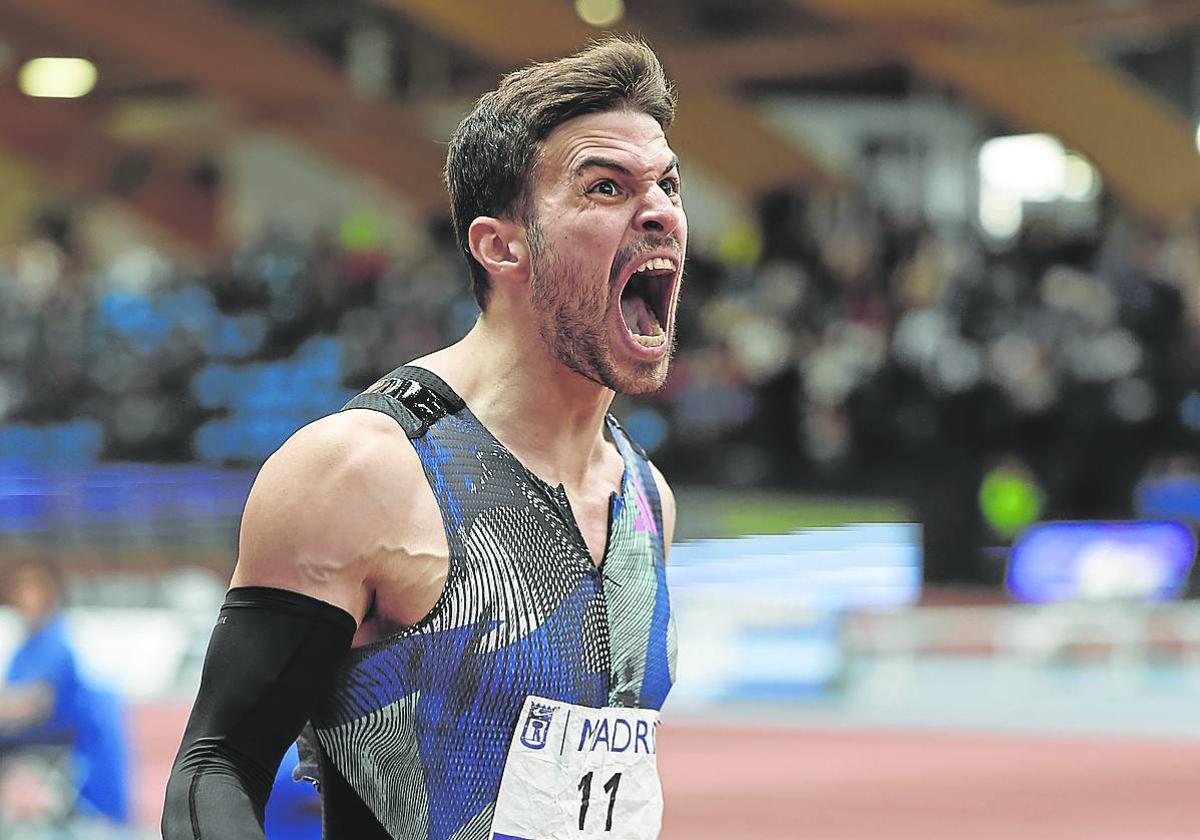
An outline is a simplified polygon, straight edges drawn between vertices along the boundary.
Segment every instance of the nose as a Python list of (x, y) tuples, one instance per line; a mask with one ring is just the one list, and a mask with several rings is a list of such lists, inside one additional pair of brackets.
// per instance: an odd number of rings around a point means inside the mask
[(662, 235), (675, 233), (680, 224), (683, 211), (660, 187), (656, 186), (650, 190), (638, 211), (635, 221), (635, 225), (639, 232), (650, 232)]

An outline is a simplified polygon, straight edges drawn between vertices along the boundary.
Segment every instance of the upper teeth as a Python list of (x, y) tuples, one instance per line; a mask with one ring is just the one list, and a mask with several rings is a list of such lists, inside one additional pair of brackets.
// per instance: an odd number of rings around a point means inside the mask
[(636, 269), (635, 273), (652, 270), (674, 270), (675, 266), (674, 262), (667, 258), (658, 257), (649, 259)]

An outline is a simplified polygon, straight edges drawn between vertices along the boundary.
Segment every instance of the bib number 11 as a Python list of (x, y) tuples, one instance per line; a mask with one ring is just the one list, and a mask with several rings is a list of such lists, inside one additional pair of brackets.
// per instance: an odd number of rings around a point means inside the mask
[[(590, 771), (581, 777), (578, 788), (581, 792), (581, 802), (578, 823), (579, 830), (583, 831), (585, 827), (587, 814), (590, 806), (591, 790), (594, 773)], [(603, 791), (609, 794), (609, 799), (605, 824), (605, 831), (612, 831), (613, 811), (622, 775), (621, 771), (613, 774), (603, 786)]]
[(531, 695), (527, 698), (514, 728), (487, 840), (659, 840), (662, 817), (662, 790), (657, 771), (656, 732), (660, 718), (656, 710), (616, 707), (588, 707)]

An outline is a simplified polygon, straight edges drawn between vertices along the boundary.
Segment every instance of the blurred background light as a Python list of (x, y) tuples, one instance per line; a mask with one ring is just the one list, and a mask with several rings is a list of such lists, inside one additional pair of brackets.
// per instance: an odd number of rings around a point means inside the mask
[(982, 179), (989, 189), (1031, 201), (1049, 201), (1061, 195), (1065, 176), (1065, 150), (1057, 139), (1047, 134), (1027, 134), (993, 138), (983, 144), (979, 153), (979, 166)]
[(1009, 540), (1040, 517), (1043, 506), (1043, 494), (1035, 479), (1023, 465), (1010, 460), (993, 468), (986, 473), (979, 492), (980, 508), (985, 520), (994, 532)]
[(1024, 533), (1013, 548), (1008, 567), (1007, 584), (1014, 596), (1023, 601), (1039, 603), (1053, 601), (1135, 599), (1166, 600), (1183, 594), (1196, 552), (1196, 539), (1189, 527), (1176, 521), (1138, 521), (1134, 522), (1055, 522), (1038, 524)]
[(575, 7), (578, 16), (586, 23), (592, 26), (600, 28), (611, 26), (620, 20), (624, 14), (624, 5), (623, 0), (576, 0)]
[(1025, 215), (1024, 203), (1052, 204), (1057, 202), (1092, 203), (1100, 193), (1101, 179), (1094, 165), (1082, 155), (1067, 151), (1058, 139), (1048, 134), (1026, 134), (991, 138), (981, 145), (978, 156), (980, 180), (979, 193), (979, 222), (984, 231), (996, 239), (1005, 240), (1014, 235), (1021, 226)]
[(1098, 196), (1100, 188), (1100, 180), (1099, 175), (1094, 166), (1084, 157), (1076, 153), (1067, 153), (1065, 157), (1062, 190), (1062, 196), (1068, 200), (1077, 201), (1091, 201)]
[(381, 237), (378, 220), (371, 212), (360, 210), (348, 214), (340, 223), (338, 229), (339, 244), (348, 251), (365, 251), (373, 249), (379, 246)]
[(1020, 229), (1023, 217), (1023, 210), (1021, 200), (1005, 192), (985, 188), (980, 193), (979, 217), (982, 228), (991, 236), (998, 239), (1007, 239), (1015, 235)]
[(43, 57), (30, 60), (22, 66), (19, 76), (20, 89), (27, 95), (35, 97), (60, 98), (76, 98), (84, 96), (94, 88), (98, 77), (97, 67), (86, 59), (69, 57)]

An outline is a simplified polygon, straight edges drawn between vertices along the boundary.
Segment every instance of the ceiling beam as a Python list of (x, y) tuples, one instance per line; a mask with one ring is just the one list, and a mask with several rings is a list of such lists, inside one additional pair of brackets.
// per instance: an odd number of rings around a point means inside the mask
[[(795, 140), (780, 138), (751, 106), (740, 101), (717, 82), (696, 53), (672, 52), (666, 39), (655, 48), (681, 90), (678, 116), (671, 132), (672, 143), (685, 157), (696, 161), (747, 200), (774, 186), (789, 182), (809, 183), (831, 180), (828, 171)], [(415, 21), (505, 68), (514, 68), (535, 60), (547, 60), (576, 50), (603, 34), (583, 23), (573, 12), (570, 4), (553, 0), (524, 0), (516, 4), (495, 3), (490, 0), (462, 0), (453, 3), (442, 0), (380, 0)], [(513, 25), (517, 19), (537, 20), (537, 26)]]
[(1168, 222), (1191, 210), (1200, 209), (1200, 162), (1192, 131), (1184, 118), (1126, 76), (1089, 58), (1077, 49), (1046, 47), (1015, 51), (964, 50), (929, 41), (916, 41), (909, 49), (914, 65), (928, 76), (944, 79), (1005, 120), (1026, 130), (1050, 132), (1094, 162), (1112, 189), (1140, 213)]
[(580, 48), (601, 33), (582, 22), (571, 10), (571, 4), (552, 0), (522, 0), (516, 3), (499, 3), (486, 0), (460, 0), (456, 2), (441, 0), (377, 0), (383, 5), (393, 8), (413, 20), (505, 68), (511, 68), (528, 62), (551, 59)]
[[(898, 48), (917, 72), (948, 83), (1021, 130), (1050, 132), (1094, 161), (1111, 188), (1138, 213), (1166, 222), (1200, 207), (1200, 165), (1191, 128), (1182, 116), (1122, 72), (1091, 57), (1062, 34), (1048, 27), (1044, 9), (1009, 6), (987, 0), (793, 0), (807, 9), (884, 34), (891, 32)], [(1023, 33), (1023, 38), (1001, 37), (991, 41), (988, 33)]]
[[(902, 60), (879, 39), (869, 34), (846, 33), (829, 35), (797, 36), (754, 35), (708, 43), (672, 46), (665, 52), (666, 71), (673, 78), (686, 80), (686, 96), (703, 81), (732, 87), (742, 83), (798, 81), (842, 76), (894, 65)], [(405, 100), (407, 104), (418, 109), (444, 104), (446, 97), (468, 99), (496, 84), (497, 76), (493, 70), (457, 77), (451, 86), (437, 91), (416, 91)]]
[(797, 5), (826, 15), (832, 20), (868, 26), (878, 33), (907, 34), (972, 36), (994, 41), (1066, 36), (1074, 40), (1100, 39), (1115, 36), (1137, 36), (1154, 35), (1200, 22), (1200, 4), (1192, 0), (1158, 0), (1152, 3), (1116, 3), (1066, 2), (1034, 4), (980, 0), (809, 0), (792, 0)]
[[(877, 69), (905, 61), (894, 36), (861, 27), (825, 33), (797, 35), (754, 34), (683, 44), (669, 42), (659, 52), (669, 58), (668, 72), (694, 83), (702, 79), (727, 84), (832, 78)], [(1153, 37), (1171, 29), (1200, 23), (1200, 4), (1192, 0), (1165, 0), (1150, 6), (1071, 4), (1032, 8), (1028, 13), (1033, 19), (998, 18), (985, 14), (959, 20), (956, 33), (995, 44), (1010, 38), (1028, 45), (1033, 37), (1060, 38), (1064, 33), (1074, 40), (1086, 43), (1108, 39)], [(496, 78), (490, 73), (456, 81), (452, 94), (465, 96), (483, 89)], [(421, 14), (432, 13), (439, 28), (456, 17), (456, 12), (444, 4), (420, 4)], [(549, 58), (561, 53), (546, 53), (544, 38), (529, 47)], [(896, 22), (899, 30), (920, 30), (920, 23)], [(419, 93), (411, 101), (426, 102), (436, 97)], [(490, 57), (503, 64), (507, 52)], [(945, 31), (944, 23), (932, 28)], [(588, 37), (581, 29), (578, 38)]]
[(663, 52), (669, 62), (668, 71), (694, 84), (702, 80), (729, 83), (820, 78), (850, 74), (886, 66), (896, 61), (898, 57), (883, 38), (868, 32), (846, 32), (815, 35), (756, 35), (683, 46), (672, 45)]
[(1115, 37), (1140, 37), (1161, 35), (1172, 30), (1200, 23), (1200, 4), (1192, 0), (1160, 0), (1152, 4), (1088, 3), (1067, 5), (1063, 7), (1052, 5), (1044, 9), (1030, 8), (1023, 13), (1032, 17), (1040, 25), (1055, 28), (1073, 39), (1085, 41)]
[(314, 145), (318, 151), (368, 173), (406, 196), (423, 209), (446, 212), (446, 199), (440, 178), (445, 151), (428, 136), (418, 115), (394, 103), (365, 101), (356, 96), (338, 70), (312, 50), (295, 45), (205, 0), (114, 0), (101, 4), (62, 0), (6, 0), (13, 7), (33, 20), (91, 40), (106, 52), (132, 57), (152, 68), (192, 82), (206, 92), (234, 103), (243, 118), (293, 133)]
[(103, 196), (133, 212), (178, 245), (198, 253), (210, 253), (218, 243), (218, 215), (219, 191), (216, 186), (203, 184), (186, 165), (152, 148), (136, 149), (113, 142), (104, 131), (106, 109), (96, 103), (48, 99), (34, 99), (21, 94), (10, 83), (0, 87), (0, 144), (37, 166), (65, 192), (82, 196)]

